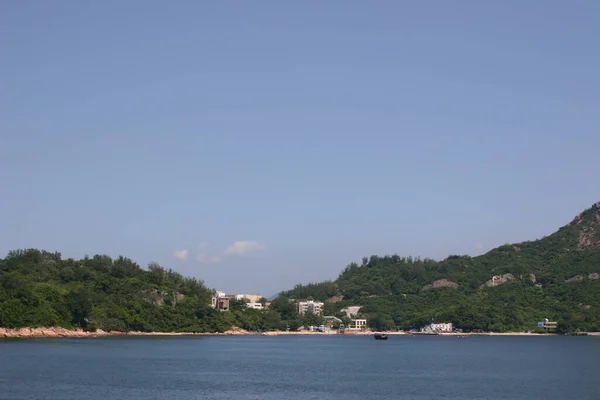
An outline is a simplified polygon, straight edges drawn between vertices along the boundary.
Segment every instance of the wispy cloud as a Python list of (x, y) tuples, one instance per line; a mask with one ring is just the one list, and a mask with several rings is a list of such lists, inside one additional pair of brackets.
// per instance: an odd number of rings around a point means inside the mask
[(210, 256), (205, 253), (200, 253), (196, 258), (197, 261), (202, 264), (216, 264), (220, 262), (221, 261), (220, 257), (214, 256)]
[(484, 248), (484, 244), (480, 243), (479, 243), (475, 245), (476, 249), (481, 250)]
[(209, 243), (207, 242), (200, 242), (198, 245), (199, 249), (200, 249), (198, 254), (196, 257), (196, 261), (200, 263), (201, 264), (216, 264), (220, 262), (221, 261), (220, 257), (216, 256), (212, 256), (208, 254), (207, 248), (209, 247)]
[(184, 249), (183, 250), (179, 250), (174, 252), (174, 257), (178, 258), (176, 259), (184, 260), (186, 259), (189, 252), (188, 250)]
[(255, 241), (236, 241), (225, 249), (224, 254), (229, 255), (242, 255), (247, 254), (253, 252), (257, 252), (262, 251), (266, 249), (266, 245)]

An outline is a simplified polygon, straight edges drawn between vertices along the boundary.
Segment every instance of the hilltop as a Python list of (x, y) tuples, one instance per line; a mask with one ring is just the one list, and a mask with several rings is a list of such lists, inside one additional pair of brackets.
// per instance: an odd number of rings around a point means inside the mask
[(293, 289), (280, 293), (280, 297), (307, 298), (324, 301), (328, 310), (342, 316), (341, 310), (351, 305), (361, 305), (360, 314), (368, 319), (374, 328), (380, 329), (420, 327), (433, 320), (452, 322), (455, 326), (466, 329), (480, 329), (503, 332), (534, 329), (536, 321), (546, 318), (557, 320), (561, 331), (581, 330), (600, 331), (600, 201), (551, 235), (538, 240), (504, 245), (477, 257), (452, 255), (441, 261), (392, 255), (364, 257), (361, 264), (353, 263), (346, 267), (335, 281), (298, 285)]

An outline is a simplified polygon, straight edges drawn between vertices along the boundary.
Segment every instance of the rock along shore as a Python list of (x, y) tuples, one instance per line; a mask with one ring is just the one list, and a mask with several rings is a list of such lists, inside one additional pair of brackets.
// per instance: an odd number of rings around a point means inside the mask
[(0, 328), (0, 339), (3, 338), (88, 338), (118, 336), (236, 336), (251, 335), (252, 333), (236, 327), (221, 333), (217, 332), (211, 333), (161, 332), (138, 332), (132, 331), (128, 332), (124, 332), (96, 330), (95, 332), (91, 332), (80, 330), (71, 330), (59, 327), (53, 327), (49, 328), (24, 328), (16, 329)]
[[(283, 331), (255, 332), (250, 332), (234, 326), (230, 330), (223, 332), (206, 332), (202, 333), (172, 332), (122, 332), (98, 330), (94, 332), (89, 332), (81, 330), (71, 330), (59, 327), (43, 328), (24, 328), (16, 329), (0, 328), (0, 339), (5, 338), (85, 338), (108, 337), (128, 337), (151, 336), (244, 336), (252, 335), (269, 336), (331, 336), (335, 335), (344, 336), (360, 336), (371, 335), (375, 332), (361, 331), (347, 331), (341, 334), (337, 331), (319, 332), (310, 332), (306, 331), (294, 332)], [(516, 336), (525, 337), (558, 336), (555, 334), (514, 332), (502, 333), (427, 333), (416, 332), (414, 333), (405, 332), (381, 332), (392, 336)], [(600, 336), (599, 332), (585, 333), (589, 336)]]

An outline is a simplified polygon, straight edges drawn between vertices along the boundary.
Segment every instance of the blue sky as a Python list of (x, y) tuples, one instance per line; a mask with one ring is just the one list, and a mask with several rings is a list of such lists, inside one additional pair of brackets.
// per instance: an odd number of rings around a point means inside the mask
[(538, 238), (551, 232), (600, 199), (597, 174), (600, 169), (600, 54), (598, 50), (600, 3), (596, 1), (360, 1), (295, 2), (119, 1), (88, 2), (60, 0), (49, 2), (3, 2), (0, 6), (0, 31), (3, 53), (0, 65), (0, 253), (31, 247), (60, 251), (66, 257), (100, 254), (129, 256), (143, 265), (153, 260), (225, 291), (273, 294), (296, 283), (334, 278), (346, 264), (375, 253), (441, 258), (451, 254), (479, 254), (504, 243)]

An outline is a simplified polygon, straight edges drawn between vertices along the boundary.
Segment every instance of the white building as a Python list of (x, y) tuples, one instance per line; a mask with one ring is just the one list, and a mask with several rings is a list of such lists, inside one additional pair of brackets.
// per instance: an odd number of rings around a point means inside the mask
[(324, 303), (320, 302), (308, 301), (304, 302), (299, 302), (298, 305), (298, 313), (303, 316), (306, 312), (310, 312), (317, 315), (321, 315), (322, 311), (322, 307), (324, 306)]
[(247, 304), (246, 302), (246, 307), (258, 310), (263, 310), (264, 308), (263, 304), (256, 302), (248, 302)]
[(245, 301), (253, 303), (258, 303), (263, 296), (259, 295), (243, 294), (236, 294), (232, 296), (235, 300), (241, 301)]
[(431, 324), (426, 326), (422, 328), (421, 329), (422, 332), (452, 332), (453, 328), (453, 327), (452, 323), (433, 323)]
[(366, 330), (367, 324), (367, 320), (365, 319), (352, 319), (352, 323), (349, 328), (351, 330)]

